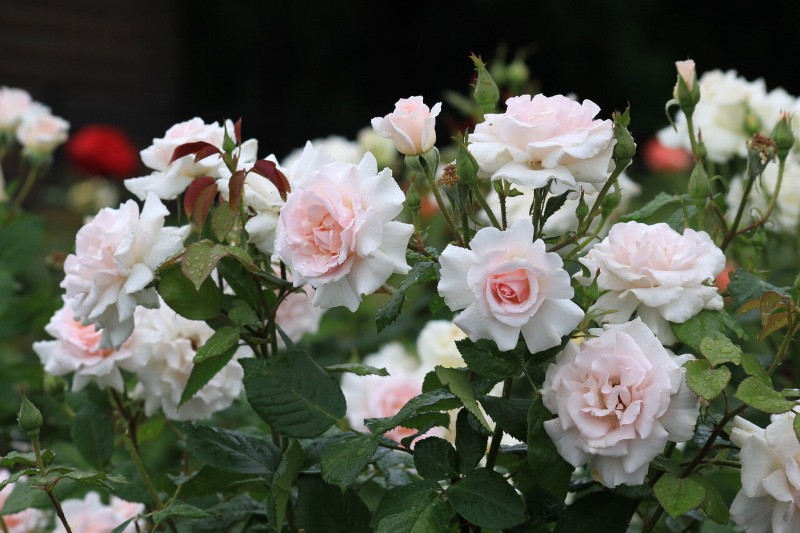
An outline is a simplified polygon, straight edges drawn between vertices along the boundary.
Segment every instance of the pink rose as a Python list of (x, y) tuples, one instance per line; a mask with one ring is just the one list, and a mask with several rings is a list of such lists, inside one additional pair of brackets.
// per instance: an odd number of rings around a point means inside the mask
[(36, 103), (30, 105), (28, 109), (22, 117), (16, 131), (16, 137), (26, 153), (38, 155), (48, 155), (67, 140), (69, 127), (69, 123), (62, 118), (52, 115), (48, 107)]
[[(615, 224), (605, 239), (590, 250), (580, 261), (593, 275), (598, 272), (597, 280), (600, 291), (607, 291), (597, 301), (591, 310), (613, 312), (596, 317), (599, 322), (621, 323), (627, 321), (634, 312), (651, 328), (663, 343), (671, 344), (676, 341), (668, 322), (683, 323), (704, 309), (720, 310), (724, 302), (712, 282), (725, 266), (725, 256), (705, 232), (686, 229), (682, 235), (663, 223), (649, 225), (636, 222)], [(588, 286), (592, 280), (578, 274), (577, 279)]]
[(0, 131), (14, 132), (22, 117), (32, 103), (31, 95), (25, 90), (2, 86), (0, 89)]
[[(297, 342), (306, 334), (312, 334), (317, 332), (324, 311), (312, 305), (314, 289), (310, 287), (304, 287), (301, 291), (289, 293), (279, 306), (276, 313), (276, 322), (292, 342)], [(281, 338), (280, 343), (284, 344)]]
[(650, 170), (656, 172), (682, 172), (687, 171), (692, 168), (694, 161), (692, 154), (682, 147), (670, 147), (665, 145), (657, 138), (652, 138), (644, 143), (642, 150), (642, 155), (645, 163)]
[(295, 287), (310, 283), (316, 290), (312, 302), (316, 307), (327, 308), (342, 305), (355, 312), (361, 301), (361, 296), (375, 292), (394, 273), (405, 273), (409, 270), (405, 256), (406, 246), (414, 228), (410, 225), (392, 220), (401, 213), (404, 196), (388, 168), (378, 173), (374, 157), (368, 152), (358, 166), (340, 162), (329, 163), (292, 183), (293, 189), (280, 213), (275, 248), (276, 252), (291, 269)]
[(95, 324), (83, 325), (73, 318), (71, 307), (65, 305), (53, 315), (50, 321), (45, 327), (45, 331), (56, 340), (35, 342), (32, 347), (39, 357), (47, 373), (60, 376), (74, 372), (71, 390), (80, 391), (89, 381), (94, 381), (101, 388), (110, 387), (121, 392), (124, 386), (120, 368), (129, 368), (124, 364), (130, 360), (131, 352), (126, 344), (118, 350), (101, 348), (102, 333), (96, 329)]
[(435, 119), (441, 111), (441, 103), (437, 103), (431, 108), (424, 104), (421, 95), (400, 100), (395, 104), (395, 111), (383, 117), (374, 117), (371, 122), (373, 129), (383, 136), (391, 139), (400, 153), (407, 155), (420, 154), (429, 150), (434, 146), (436, 140), (435, 127)]
[[(155, 138), (151, 146), (141, 151), (141, 157), (144, 164), (155, 171), (147, 176), (125, 179), (124, 186), (141, 200), (145, 199), (148, 192), (154, 192), (160, 199), (174, 199), (186, 190), (194, 178), (205, 176), (218, 177), (216, 171), (220, 158), (216, 154), (194, 163), (194, 156), (188, 155), (170, 163), (174, 150), (179, 146), (186, 143), (201, 141), (207, 142), (219, 148), (223, 147), (224, 129), (217, 122), (205, 124), (202, 119), (196, 117), (190, 120), (176, 124), (167, 130), (163, 138)], [(231, 124), (228, 128), (229, 135), (233, 130)]]
[(164, 228), (164, 219), (169, 212), (152, 192), (147, 197), (140, 216), (139, 206), (131, 199), (117, 209), (103, 208), (94, 219), (79, 230), (76, 237), (76, 252), (68, 256), (64, 266), (66, 275), (60, 286), (66, 290), (66, 299), (79, 320), (85, 325), (93, 324), (102, 329), (102, 348), (118, 347), (132, 334), (134, 323), (134, 310), (138, 304), (153, 308), (159, 304), (155, 288), (147, 287), (153, 279), (155, 270), (167, 259), (181, 251), (189, 226)]
[(453, 320), (472, 340), (489, 339), (495, 341), (500, 350), (511, 350), (516, 346), (521, 332), (531, 353), (536, 353), (559, 344), (562, 336), (570, 333), (585, 315), (580, 307), (570, 300), (574, 293), (561, 259), (557, 254), (546, 252), (544, 242), (540, 240), (533, 242), (533, 227), (530, 219), (516, 221), (506, 232), (488, 226), (477, 232), (470, 243), (470, 250), (449, 244), (440, 256), (441, 274), (438, 290), (451, 310), (464, 310)]
[(613, 487), (621, 484), (638, 485), (643, 483), (651, 460), (660, 453), (668, 441), (681, 442), (692, 437), (699, 410), (699, 401), (685, 384), (683, 363), (692, 357), (687, 355), (676, 357), (664, 348), (650, 330), (639, 319), (590, 331), (595, 337), (578, 344), (571, 342), (548, 368), (542, 391), (543, 404), (558, 417), (544, 423), (544, 428), (565, 460), (576, 467), (591, 463), (592, 476), (606, 486)]
[(477, 125), (470, 136), (468, 149), (478, 162), (480, 176), (497, 180), (504, 179), (513, 183), (534, 188), (544, 187), (552, 179), (556, 180), (551, 191), (557, 193), (578, 189), (578, 183), (603, 183), (607, 179), (614, 143), (611, 120), (593, 120), (601, 108), (589, 100), (580, 103), (560, 95), (549, 97), (538, 94), (532, 97), (528, 95), (509, 98), (506, 102), (508, 108), (504, 114), (486, 114), (484, 122)]
[[(99, 493), (93, 491), (86, 494), (83, 499), (70, 499), (62, 501), (62, 509), (73, 532), (90, 533), (97, 533), (110, 532), (128, 520), (145, 513), (145, 505), (124, 501), (112, 495), (109, 506), (101, 502)], [(121, 533), (134, 533), (140, 531), (145, 527), (143, 521), (134, 520), (123, 529)], [(66, 530), (60, 521), (56, 519), (56, 528), (53, 533), (64, 533)]]

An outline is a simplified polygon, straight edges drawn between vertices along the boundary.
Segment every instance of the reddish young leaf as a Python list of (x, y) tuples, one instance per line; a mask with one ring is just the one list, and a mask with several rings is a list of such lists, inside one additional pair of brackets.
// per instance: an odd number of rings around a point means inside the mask
[(234, 211), (238, 212), (239, 206), (241, 202), (246, 174), (245, 170), (237, 170), (231, 177), (229, 183), (229, 205)]
[(194, 160), (196, 162), (200, 161), (212, 155), (221, 154), (220, 150), (214, 146), (209, 144), (209, 145), (202, 148), (195, 153)]
[(184, 199), (184, 208), (186, 212), (192, 219), (198, 228), (202, 228), (213, 200), (217, 193), (216, 179), (209, 177), (195, 178), (185, 192)]
[(197, 141), (195, 142), (185, 143), (178, 146), (174, 151), (170, 160), (170, 163), (187, 155), (193, 154), (197, 154), (202, 151), (208, 152), (203, 157), (195, 158), (195, 161), (216, 153), (220, 153), (219, 149), (210, 143), (203, 141)]
[(291, 188), (285, 175), (279, 170), (274, 162), (266, 160), (258, 160), (253, 166), (252, 171), (270, 180), (277, 188), (282, 199), (286, 200), (288, 194)]
[(241, 124), (242, 120), (240, 117), (236, 122), (234, 126), (234, 132), (235, 138), (237, 145), (241, 145), (242, 141), (241, 134)]

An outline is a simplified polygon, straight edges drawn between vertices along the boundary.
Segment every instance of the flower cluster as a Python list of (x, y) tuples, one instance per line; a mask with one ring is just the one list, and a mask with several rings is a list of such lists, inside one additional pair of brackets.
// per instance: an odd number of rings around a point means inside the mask
[(15, 140), (23, 147), (23, 153), (33, 158), (47, 158), (60, 145), (66, 141), (69, 128), (69, 123), (63, 119), (52, 114), (50, 108), (32, 99), (29, 93), (21, 89), (2, 86), (0, 90), (0, 148), (7, 146)]

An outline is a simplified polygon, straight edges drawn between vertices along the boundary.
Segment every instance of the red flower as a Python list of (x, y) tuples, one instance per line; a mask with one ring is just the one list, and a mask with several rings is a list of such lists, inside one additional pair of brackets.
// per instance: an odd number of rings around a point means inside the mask
[(72, 165), (84, 173), (119, 179), (124, 179), (133, 176), (139, 166), (139, 153), (131, 140), (122, 130), (115, 126), (102, 124), (91, 124), (80, 128), (70, 139), (66, 146), (66, 152)]
[(652, 172), (681, 172), (689, 170), (693, 165), (694, 160), (691, 154), (682, 148), (674, 148), (668, 147), (660, 143), (658, 139), (652, 138), (644, 143), (643, 150), (643, 158), (645, 163)]

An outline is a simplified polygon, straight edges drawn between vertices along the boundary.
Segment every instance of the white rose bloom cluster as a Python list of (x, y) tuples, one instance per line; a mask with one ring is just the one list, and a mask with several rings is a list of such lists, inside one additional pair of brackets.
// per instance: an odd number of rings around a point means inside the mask
[(145, 414), (150, 415), (160, 408), (167, 418), (175, 420), (198, 420), (207, 418), (218, 411), (229, 407), (242, 391), (243, 370), (236, 360), (240, 357), (252, 355), (247, 348), (240, 348), (229, 362), (199, 391), (179, 408), (180, 400), (194, 365), (193, 360), (198, 350), (215, 332), (205, 322), (185, 319), (163, 303), (156, 309), (139, 308), (136, 315), (137, 321), (135, 336), (131, 344), (132, 356), (139, 382), (131, 393), (132, 398), (145, 400)]
[[(70, 125), (67, 121), (60, 117), (53, 115), (49, 107), (33, 100), (29, 93), (22, 89), (0, 86), (0, 147), (9, 145), (15, 140), (22, 146), (24, 155), (35, 160), (49, 157), (53, 151), (67, 140)], [(0, 172), (0, 196), (3, 190), (2, 176)]]
[[(86, 494), (83, 499), (70, 499), (62, 501), (62, 508), (67, 521), (73, 532), (97, 532), (112, 531), (125, 522), (146, 512), (144, 504), (126, 501), (112, 495), (108, 504), (104, 504), (100, 499), (99, 493), (93, 491)], [(144, 529), (145, 525), (143, 520), (132, 520), (120, 533), (135, 533)], [(65, 533), (66, 529), (61, 522), (57, 520), (54, 533)]]
[(155, 289), (148, 286), (154, 278), (155, 270), (165, 261), (182, 250), (189, 227), (164, 227), (164, 221), (169, 211), (154, 194), (149, 193), (140, 214), (138, 203), (128, 200), (117, 209), (105, 208), (77, 232), (75, 253), (68, 256), (64, 266), (66, 275), (60, 286), (66, 290), (66, 298), (76, 317), (85, 325), (93, 324), (102, 329), (102, 348), (118, 347), (131, 335), (134, 325), (134, 311), (137, 305), (152, 307), (159, 305)]
[[(800, 220), (800, 161), (796, 153), (791, 153), (786, 159), (783, 177), (780, 190), (775, 202), (775, 208), (770, 217), (771, 222), (765, 226), (768, 230), (781, 232), (792, 235), (796, 234)], [(777, 161), (773, 161), (766, 166), (762, 175), (756, 182), (749, 196), (746, 213), (765, 213), (776, 188), (779, 166)], [(731, 181), (726, 200), (729, 207), (728, 215), (732, 218), (742, 198), (744, 182), (743, 176), (736, 176)]]
[[(755, 133), (769, 133), (775, 125), (782, 111), (797, 111), (798, 100), (780, 88), (768, 92), (763, 79), (748, 81), (732, 70), (725, 72), (713, 70), (703, 74), (699, 79), (700, 99), (693, 113), (694, 129), (700, 132), (710, 160), (721, 164), (736, 156), (747, 157), (746, 141)], [(691, 150), (686, 119), (684, 113), (678, 113), (674, 128), (670, 126), (660, 131), (657, 137), (661, 143), (669, 147)]]

